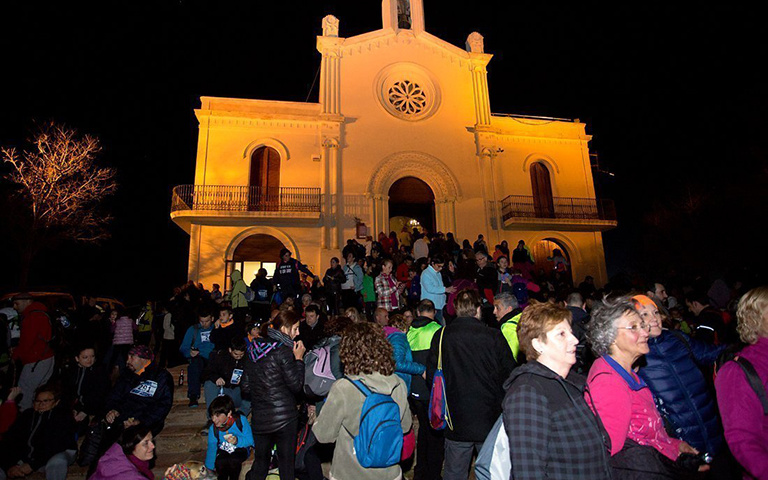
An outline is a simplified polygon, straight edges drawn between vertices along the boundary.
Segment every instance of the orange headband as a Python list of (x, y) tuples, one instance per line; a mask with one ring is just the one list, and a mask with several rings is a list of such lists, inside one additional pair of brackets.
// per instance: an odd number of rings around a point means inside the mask
[(645, 295), (636, 295), (631, 298), (635, 304), (635, 308), (638, 309), (642, 306), (650, 306), (657, 307), (656, 303), (652, 299)]

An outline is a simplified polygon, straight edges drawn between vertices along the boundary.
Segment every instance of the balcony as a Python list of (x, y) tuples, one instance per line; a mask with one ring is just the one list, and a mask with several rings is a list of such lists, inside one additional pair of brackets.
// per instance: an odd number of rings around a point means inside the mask
[(509, 228), (519, 227), (532, 228), (548, 228), (581, 231), (604, 231), (617, 226), (615, 206), (612, 200), (598, 200), (593, 198), (553, 197), (552, 202), (540, 201), (532, 196), (516, 195), (509, 195), (501, 201), (501, 211), (504, 227)]
[(205, 185), (180, 185), (173, 189), (171, 209), (171, 218), (188, 232), (191, 222), (216, 225), (248, 225), (259, 219), (279, 220), (312, 219), (319, 219), (321, 211), (321, 188), (305, 187), (272, 187)]

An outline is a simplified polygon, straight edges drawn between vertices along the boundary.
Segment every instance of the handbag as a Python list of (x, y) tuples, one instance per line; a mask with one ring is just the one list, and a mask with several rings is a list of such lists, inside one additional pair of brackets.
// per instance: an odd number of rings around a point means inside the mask
[(90, 426), (86, 433), (77, 458), (77, 464), (82, 467), (90, 465), (100, 457), (103, 452), (101, 447), (106, 436), (106, 432), (109, 427), (106, 421), (102, 420)]
[(437, 369), (434, 374), (432, 387), (430, 395), (428, 414), (431, 427), (436, 430), (444, 430), (447, 424), (449, 429), (453, 430), (451, 418), (447, 404), (445, 384), (442, 368), (442, 341), (445, 328), (442, 328), (440, 336), (438, 362)]

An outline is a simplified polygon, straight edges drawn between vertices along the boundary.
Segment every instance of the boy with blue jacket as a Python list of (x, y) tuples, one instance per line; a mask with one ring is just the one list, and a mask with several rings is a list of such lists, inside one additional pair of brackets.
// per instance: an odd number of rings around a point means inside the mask
[(213, 329), (213, 313), (207, 309), (201, 308), (198, 312), (199, 323), (190, 327), (186, 332), (179, 350), (189, 360), (188, 373), (188, 389), (189, 407), (197, 407), (201, 389), (201, 379), (203, 371), (207, 364), (210, 355), (214, 348), (214, 344), (211, 340), (211, 333)]
[(221, 480), (238, 480), (241, 472), (243, 462), (247, 459), (254, 444), (252, 431), (246, 416), (235, 410), (233, 400), (227, 395), (216, 397), (211, 403), (208, 412), (213, 423), (209, 428), (207, 443), (207, 453), (205, 463), (206, 468), (217, 471), (217, 478)]

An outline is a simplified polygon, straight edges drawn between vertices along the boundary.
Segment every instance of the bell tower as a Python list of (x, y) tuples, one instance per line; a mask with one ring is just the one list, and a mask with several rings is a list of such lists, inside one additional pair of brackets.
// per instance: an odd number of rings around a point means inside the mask
[(406, 30), (411, 30), (415, 35), (424, 31), (424, 21), (423, 0), (382, 0), (382, 25), (384, 29), (390, 29), (395, 31)]

